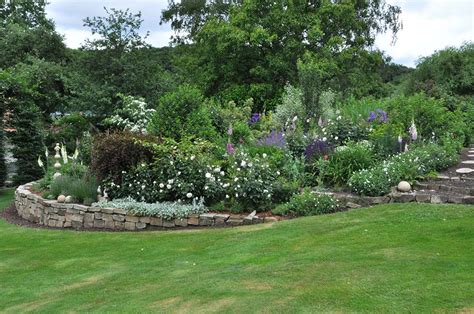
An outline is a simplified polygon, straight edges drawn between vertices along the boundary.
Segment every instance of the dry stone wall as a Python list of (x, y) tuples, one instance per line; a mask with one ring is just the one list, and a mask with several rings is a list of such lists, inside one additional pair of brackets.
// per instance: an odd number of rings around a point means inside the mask
[(56, 201), (46, 200), (30, 191), (31, 183), (18, 187), (15, 193), (15, 205), (19, 216), (31, 222), (50, 227), (82, 229), (89, 229), (93, 228), (115, 230), (141, 230), (149, 228), (172, 228), (195, 227), (201, 226), (208, 227), (214, 226), (218, 227), (229, 226), (236, 226), (276, 221), (275, 217), (259, 217), (255, 215), (250, 215), (246, 216), (208, 213), (197, 215), (192, 215), (189, 217), (180, 219), (168, 220), (156, 217), (140, 217), (127, 214), (123, 209), (111, 208), (101, 208), (76, 204), (59, 203)]

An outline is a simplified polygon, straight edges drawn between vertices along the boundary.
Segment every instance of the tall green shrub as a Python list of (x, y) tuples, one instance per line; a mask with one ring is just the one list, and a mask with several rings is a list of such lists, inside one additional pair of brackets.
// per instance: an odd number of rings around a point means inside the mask
[(151, 133), (159, 136), (172, 138), (178, 140), (187, 135), (192, 135), (207, 139), (215, 139), (216, 132), (213, 126), (210, 113), (206, 106), (203, 104), (204, 100), (203, 96), (199, 90), (191, 86), (183, 85), (175, 92), (165, 94), (161, 99), (155, 113), (152, 118), (149, 128)]
[(17, 175), (13, 178), (14, 184), (21, 184), (39, 179), (43, 174), (43, 169), (37, 164), (38, 156), (43, 154), (44, 150), (41, 123), (41, 114), (37, 106), (28, 101), (17, 101), (13, 107), (13, 127), (16, 129), (11, 136), (13, 146), (13, 155), (17, 160)]

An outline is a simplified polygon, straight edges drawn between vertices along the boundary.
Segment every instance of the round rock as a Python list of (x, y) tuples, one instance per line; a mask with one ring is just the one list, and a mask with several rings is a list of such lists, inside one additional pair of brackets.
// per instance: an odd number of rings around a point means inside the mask
[(468, 174), (474, 172), (474, 169), (468, 168), (459, 168), (461, 169), (457, 169), (456, 172), (456, 173), (461, 174)]
[(73, 197), (71, 196), (66, 196), (65, 199), (65, 203), (72, 203), (73, 201)]
[(402, 181), (398, 184), (397, 189), (398, 191), (403, 192), (407, 192), (411, 191), (411, 186), (409, 182), (405, 181)]
[(66, 199), (66, 196), (64, 195), (59, 195), (57, 199), (58, 202), (60, 203), (64, 203)]

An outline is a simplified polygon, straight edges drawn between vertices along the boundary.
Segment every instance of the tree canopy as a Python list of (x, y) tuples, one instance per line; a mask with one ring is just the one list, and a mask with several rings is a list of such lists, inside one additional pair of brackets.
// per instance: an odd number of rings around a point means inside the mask
[[(324, 63), (342, 63), (347, 61), (351, 62), (351, 72), (354, 66), (370, 64), (373, 55), (364, 51), (373, 45), (376, 34), (390, 29), (395, 35), (400, 28), (399, 15), (401, 11), (399, 7), (390, 5), (381, 0), (367, 1), (334, 1), (324, 0), (301, 2), (287, 0), (277, 1), (248, 0), (244, 1), (170, 1), (169, 7), (162, 13), (162, 22), (170, 22), (177, 34), (176, 42), (190, 41), (194, 46), (194, 68), (199, 69), (206, 95), (219, 95), (223, 98), (254, 98), (258, 108), (271, 108), (279, 97), (286, 82), (297, 82), (297, 62), (307, 52), (311, 53), (316, 60), (320, 60)], [(364, 71), (360, 69), (359, 73), (363, 75)], [(346, 77), (346, 73), (338, 77)]]

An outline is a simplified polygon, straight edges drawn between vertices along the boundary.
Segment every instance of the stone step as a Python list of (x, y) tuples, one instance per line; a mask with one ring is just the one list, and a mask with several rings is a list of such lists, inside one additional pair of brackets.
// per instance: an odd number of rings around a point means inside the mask
[(392, 203), (404, 203), (413, 202), (422, 203), (441, 204), (445, 203), (454, 204), (474, 204), (474, 196), (459, 195), (453, 194), (449, 192), (447, 193), (440, 191), (436, 191), (435, 193), (431, 193), (428, 191), (416, 191), (411, 193), (393, 193), (390, 195)]
[(414, 183), (413, 188), (417, 191), (421, 191), (429, 193), (437, 192), (448, 193), (454, 194), (460, 196), (474, 196), (474, 185), (472, 185), (463, 181), (455, 182), (450, 182), (439, 180), (437, 181), (422, 182), (422, 183), (418, 182)]

